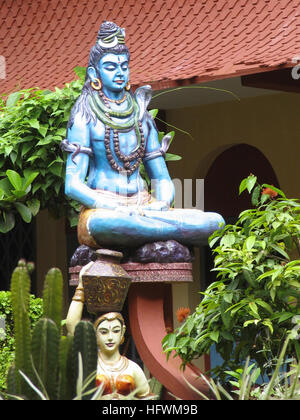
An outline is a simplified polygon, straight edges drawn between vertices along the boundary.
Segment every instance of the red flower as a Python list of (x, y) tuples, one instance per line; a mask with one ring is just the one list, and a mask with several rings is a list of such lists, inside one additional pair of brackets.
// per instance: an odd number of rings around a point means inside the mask
[(176, 314), (178, 322), (182, 322), (187, 318), (190, 313), (190, 309), (188, 308), (181, 307), (177, 309)]
[(263, 188), (262, 193), (262, 195), (268, 195), (272, 198), (274, 198), (278, 196), (278, 193), (270, 188)]

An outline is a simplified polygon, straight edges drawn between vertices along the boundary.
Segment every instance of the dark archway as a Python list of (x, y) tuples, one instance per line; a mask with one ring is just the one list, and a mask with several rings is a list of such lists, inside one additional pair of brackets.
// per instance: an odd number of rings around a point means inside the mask
[(205, 186), (204, 199), (205, 211), (215, 211), (223, 215), (226, 220), (237, 217), (241, 211), (251, 207), (251, 202), (250, 197), (246, 192), (238, 196), (238, 189), (241, 181), (251, 173), (257, 176), (259, 183), (267, 183), (279, 187), (278, 179), (270, 163), (263, 153), (255, 147), (245, 144), (238, 144), (227, 149), (218, 156), (210, 167), (205, 178)]

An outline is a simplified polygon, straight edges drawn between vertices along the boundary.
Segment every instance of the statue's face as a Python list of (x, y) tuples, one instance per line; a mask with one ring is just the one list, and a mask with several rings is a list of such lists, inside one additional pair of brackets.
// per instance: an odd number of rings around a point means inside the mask
[(103, 87), (111, 91), (116, 92), (122, 91), (125, 87), (129, 79), (129, 66), (128, 59), (126, 54), (116, 54), (108, 53), (101, 58), (99, 62), (98, 69), (101, 81), (102, 81)]
[(112, 353), (117, 350), (120, 345), (123, 335), (125, 331), (125, 327), (122, 327), (120, 321), (117, 319), (115, 319), (110, 321), (106, 320), (102, 321), (99, 325), (97, 329), (97, 340), (100, 351), (106, 353)]

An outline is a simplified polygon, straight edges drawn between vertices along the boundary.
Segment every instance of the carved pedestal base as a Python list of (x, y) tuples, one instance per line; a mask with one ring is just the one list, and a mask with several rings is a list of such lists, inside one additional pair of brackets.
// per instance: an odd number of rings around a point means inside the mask
[[(120, 266), (129, 274), (132, 283), (184, 283), (193, 281), (192, 272), (192, 263), (145, 263), (147, 264), (139, 263), (125, 263)], [(77, 266), (68, 268), (70, 276), (69, 281), (70, 286), (77, 286), (80, 271), (83, 266)]]

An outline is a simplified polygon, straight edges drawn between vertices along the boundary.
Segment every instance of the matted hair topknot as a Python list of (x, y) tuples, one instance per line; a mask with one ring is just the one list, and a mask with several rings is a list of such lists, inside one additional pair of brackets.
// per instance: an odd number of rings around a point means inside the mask
[(118, 44), (125, 44), (125, 30), (124, 28), (120, 28), (118, 25), (113, 22), (108, 21), (104, 21), (101, 25), (97, 36), (97, 43), (103, 48), (111, 48), (117, 45)]

